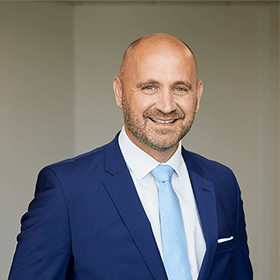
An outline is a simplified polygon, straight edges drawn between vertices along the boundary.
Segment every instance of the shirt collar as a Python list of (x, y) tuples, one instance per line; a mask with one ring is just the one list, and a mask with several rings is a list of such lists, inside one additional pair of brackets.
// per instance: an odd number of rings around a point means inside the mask
[[(127, 165), (139, 179), (142, 179), (161, 163), (157, 161), (152, 157), (137, 146), (130, 140), (125, 131), (125, 128), (123, 127), (118, 139), (121, 150)], [(177, 176), (179, 176), (180, 168), (182, 162), (181, 147), (181, 140), (176, 151), (173, 155), (165, 164), (170, 165), (174, 170)]]

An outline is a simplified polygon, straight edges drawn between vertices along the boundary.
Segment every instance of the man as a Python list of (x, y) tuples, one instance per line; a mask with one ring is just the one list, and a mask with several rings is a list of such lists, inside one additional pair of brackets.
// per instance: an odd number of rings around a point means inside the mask
[[(164, 34), (153, 34), (139, 39), (131, 44), (125, 52), (119, 76), (114, 78), (113, 85), (117, 105), (124, 111), (124, 127), (111, 143), (86, 154), (44, 168), (39, 174), (34, 199), (30, 204), (28, 211), (22, 218), (22, 226), (10, 274), (9, 279), (55, 279), (146, 280), (152, 279), (163, 280), (197, 279), (202, 280), (244, 280), (252, 279), (252, 270), (249, 258), (243, 208), (238, 185), (232, 172), (224, 166), (187, 151), (181, 147), (180, 141), (190, 129), (195, 115), (198, 111), (203, 88), (202, 82), (197, 80), (197, 68), (193, 53), (183, 42), (172, 36)], [(169, 178), (161, 179), (159, 173), (166, 175), (169, 171)]]

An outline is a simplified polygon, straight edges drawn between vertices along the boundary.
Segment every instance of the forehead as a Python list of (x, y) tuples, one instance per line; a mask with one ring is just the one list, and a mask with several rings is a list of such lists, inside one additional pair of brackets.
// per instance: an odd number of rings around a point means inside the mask
[(164, 40), (160, 41), (152, 41), (154, 42), (145, 41), (138, 46), (130, 53), (129, 58), (128, 64), (126, 68), (128, 76), (132, 78), (139, 77), (137, 78), (153, 75), (162, 76), (162, 78), (170, 79), (178, 77), (182, 77), (186, 76), (190, 79), (196, 78), (196, 70), (195, 61), (191, 52), (181, 41), (177, 42), (172, 42)]

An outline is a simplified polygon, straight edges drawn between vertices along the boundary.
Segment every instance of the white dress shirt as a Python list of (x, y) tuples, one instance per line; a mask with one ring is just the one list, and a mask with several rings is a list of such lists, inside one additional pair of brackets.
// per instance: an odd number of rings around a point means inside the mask
[[(181, 141), (174, 155), (164, 164), (170, 165), (174, 170), (172, 178), (172, 186), (179, 199), (187, 241), (188, 253), (191, 271), (192, 280), (196, 280), (198, 276), (206, 249), (205, 241), (195, 200), (187, 168), (182, 156), (181, 151)], [(138, 194), (147, 216), (150, 222), (155, 239), (162, 258), (162, 250), (159, 215), (158, 196), (158, 182), (150, 172), (160, 163), (153, 158), (138, 147), (129, 139), (123, 126), (123, 128), (119, 136), (119, 144), (123, 155), (135, 185)]]

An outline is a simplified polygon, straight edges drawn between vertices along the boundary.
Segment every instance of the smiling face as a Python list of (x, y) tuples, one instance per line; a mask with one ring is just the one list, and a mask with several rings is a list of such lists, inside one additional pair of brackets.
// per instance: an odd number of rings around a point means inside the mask
[(197, 81), (196, 66), (193, 56), (189, 49), (179, 40), (169, 35), (159, 34), (142, 41), (129, 53), (125, 60), (125, 64), (122, 78), (114, 77), (114, 89), (117, 105), (123, 109), (125, 127), (128, 137), (139, 147), (154, 157), (156, 152), (173, 154), (177, 147), (179, 142), (186, 134), (189, 130), (193, 122), (195, 115), (199, 108), (199, 103), (202, 92), (202, 83)]

